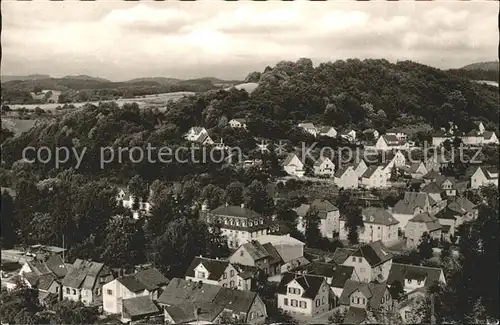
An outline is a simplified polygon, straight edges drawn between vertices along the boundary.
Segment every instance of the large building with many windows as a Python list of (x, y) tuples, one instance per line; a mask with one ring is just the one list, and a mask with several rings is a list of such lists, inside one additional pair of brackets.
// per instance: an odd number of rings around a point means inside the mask
[(240, 206), (226, 205), (219, 206), (219, 207), (206, 213), (207, 221), (212, 224), (219, 226), (223, 234), (227, 239), (229, 248), (237, 248), (241, 245), (250, 241), (258, 237), (269, 233), (270, 221), (269, 219), (250, 209), (246, 208), (243, 204)]

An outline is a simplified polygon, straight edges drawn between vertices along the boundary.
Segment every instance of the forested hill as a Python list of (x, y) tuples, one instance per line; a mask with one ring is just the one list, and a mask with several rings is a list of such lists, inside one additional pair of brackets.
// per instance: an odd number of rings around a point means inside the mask
[[(29, 132), (4, 143), (2, 150), (4, 161), (9, 165), (20, 158), (20, 154), (25, 146), (55, 145), (63, 143), (78, 143), (91, 149), (98, 158), (98, 146), (104, 147), (118, 144), (123, 147), (145, 145), (149, 142), (158, 147), (164, 145), (180, 145), (182, 134), (192, 126), (205, 126), (215, 142), (222, 137), (226, 145), (255, 148), (254, 137), (263, 137), (273, 139), (287, 139), (296, 144), (311, 140), (296, 126), (299, 122), (308, 121), (323, 125), (333, 125), (340, 131), (353, 128), (357, 131), (373, 127), (382, 133), (390, 127), (427, 124), (436, 129), (448, 125), (449, 120), (455, 122), (462, 131), (470, 131), (474, 120), (483, 120), (487, 129), (498, 129), (497, 122), (500, 110), (498, 88), (482, 85), (454, 73), (407, 61), (393, 64), (385, 60), (351, 60), (323, 63), (314, 68), (311, 59), (301, 59), (296, 62), (281, 62), (260, 72), (251, 73), (244, 82), (257, 82), (258, 86), (250, 95), (244, 90), (213, 90), (187, 97), (169, 104), (165, 112), (141, 110), (136, 107), (121, 109), (105, 104), (95, 107), (91, 106), (68, 114), (62, 119), (45, 124), (41, 123)], [(248, 132), (233, 130), (227, 125), (229, 119), (242, 116), (247, 119)], [(131, 167), (119, 166), (121, 175), (133, 175)], [(84, 162), (87, 169), (94, 172), (98, 165), (95, 161)], [(163, 174), (172, 173), (181, 176), (180, 169), (167, 168)], [(195, 169), (183, 169), (190, 173)]]
[(465, 66), (460, 69), (450, 70), (452, 72), (466, 77), (474, 80), (493, 81), (499, 83), (499, 78), (500, 70), (498, 61), (491, 61), (487, 62), (481, 62), (470, 64)]

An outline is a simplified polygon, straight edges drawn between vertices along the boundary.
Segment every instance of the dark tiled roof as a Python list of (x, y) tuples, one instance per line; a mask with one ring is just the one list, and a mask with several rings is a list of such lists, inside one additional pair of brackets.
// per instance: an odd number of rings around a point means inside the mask
[(387, 284), (392, 285), (396, 282), (400, 282), (404, 287), (405, 279), (420, 280), (426, 279), (425, 283), (425, 287), (428, 287), (435, 283), (439, 281), (442, 270), (439, 268), (430, 267), (413, 265), (396, 263), (392, 263), (392, 266), (388, 277)]
[[(282, 164), (282, 166), (287, 166), (295, 157), (299, 158), (293, 153), (289, 153), (285, 159)], [(299, 160), (300, 162), (300, 159)]]
[(253, 240), (242, 245), (243, 247), (250, 255), (255, 261), (270, 256), (269, 252), (257, 241)]
[(400, 144), (400, 142), (398, 138), (394, 135), (390, 135), (386, 134), (381, 136), (384, 139), (388, 146), (396, 146)]
[(327, 263), (315, 261), (305, 266), (301, 266), (295, 269), (298, 273), (303, 272), (307, 272), (308, 274), (320, 276), (331, 279), (331, 286), (338, 288), (343, 288), (347, 280), (351, 278), (352, 274), (354, 271), (354, 267), (343, 265), (338, 265), (334, 263)]
[(329, 200), (316, 199), (311, 203), (310, 207), (318, 212), (320, 218), (325, 219), (327, 214), (327, 213), (331, 212), (338, 211), (338, 208), (328, 201)]
[(121, 277), (116, 280), (118, 281), (130, 291), (135, 293), (143, 291), (146, 289), (146, 286), (144, 285), (136, 279), (134, 275), (126, 275), (128, 276)]
[(168, 284), (169, 280), (159, 271), (155, 268), (151, 268), (149, 269), (141, 270), (135, 274), (136, 279), (140, 282), (150, 291), (158, 289)]
[(259, 271), (260, 270), (256, 267), (239, 264), (235, 264), (232, 264), (238, 272), (238, 276), (242, 278), (243, 279), (253, 278)]
[(387, 226), (394, 225), (398, 224), (399, 222), (393, 216), (390, 212), (382, 208), (374, 207), (370, 207), (362, 209), (362, 215), (367, 218), (363, 222), (378, 224)]
[(333, 261), (338, 264), (343, 264), (347, 258), (351, 256), (356, 251), (355, 249), (343, 248), (336, 248), (333, 255)]
[(433, 169), (423, 176), (424, 179), (428, 179), (432, 180), (436, 179), (437, 176), (441, 174)]
[[(444, 219), (455, 220), (456, 218), (456, 213), (451, 210), (447, 208), (441, 210), (434, 216), (439, 219)], [(443, 225), (442, 227), (444, 227)]]
[(340, 304), (345, 305), (350, 305), (350, 297), (353, 292), (359, 291), (365, 296), (368, 301), (368, 306), (373, 309), (380, 308), (381, 300), (387, 288), (387, 283), (369, 283), (347, 280), (343, 291), (340, 298)]
[(353, 168), (353, 166), (349, 164), (350, 165), (345, 165), (339, 169), (335, 172), (334, 176), (339, 178), (342, 177), (349, 168)]
[(314, 299), (318, 293), (324, 280), (323, 276), (319, 276), (308, 274), (299, 274), (287, 272), (282, 275), (282, 278), (278, 288), (278, 293), (285, 294), (287, 293), (287, 284), (294, 280), (297, 281), (304, 291), (303, 290), (302, 296), (303, 298)]
[(237, 217), (250, 218), (261, 217), (261, 215), (254, 211), (250, 209), (243, 207), (239, 206), (227, 205), (222, 205), (211, 211), (210, 210), (210, 214), (214, 215), (223, 216), (232, 216)]
[(384, 263), (389, 260), (393, 257), (392, 255), (382, 242), (380, 240), (367, 244), (363, 245), (356, 250), (352, 256), (364, 257), (371, 266), (374, 267)]
[(441, 226), (438, 219), (428, 213), (422, 213), (415, 216), (409, 220), (409, 222), (424, 223), (426, 227), (428, 232), (436, 231), (441, 229)]
[(195, 277), (195, 273), (194, 269), (200, 264), (202, 264), (206, 268), (209, 273), (209, 280), (213, 280), (218, 281), (222, 276), (224, 272), (230, 263), (227, 261), (213, 259), (201, 257), (195, 257), (192, 261), (187, 270), (185, 275), (191, 277)]
[(424, 208), (426, 200), (428, 197), (426, 193), (414, 192), (405, 192), (404, 198), (397, 202), (393, 210), (395, 214), (413, 214), (417, 207)]
[(262, 245), (264, 248), (268, 253), (270, 257), (269, 264), (273, 265), (274, 264), (279, 264), (283, 263), (283, 260), (278, 252), (274, 246), (270, 243), (266, 243)]
[[(217, 316), (224, 310), (224, 307), (207, 302), (195, 307), (191, 304), (185, 304), (173, 306), (166, 306), (165, 309), (166, 311), (174, 321), (177, 324), (184, 324), (196, 321), (201, 321), (210, 322), (214, 321)], [(195, 315), (195, 308), (199, 308), (197, 315)]]
[(443, 190), (436, 182), (431, 182), (423, 187), (421, 190), (421, 192), (432, 194), (439, 194), (444, 191)]
[(68, 270), (68, 269), (65, 264), (60, 255), (52, 255), (45, 262), (47, 266), (58, 278), (62, 278), (67, 274)]
[(448, 208), (454, 211), (462, 213), (474, 213), (477, 207), (477, 206), (465, 197), (454, 197), (456, 198), (450, 200), (448, 204)]
[(231, 310), (235, 313), (248, 313), (253, 303), (257, 296), (257, 293), (251, 291), (237, 290), (222, 287), (217, 294), (212, 302), (217, 305), (223, 306), (226, 308)]
[(153, 302), (150, 296), (140, 296), (138, 297), (130, 298), (122, 300), (123, 315), (130, 318), (157, 314), (161, 312), (157, 305)]
[(379, 167), (380, 166), (374, 165), (371, 166), (370, 165), (364, 173), (363, 172), (362, 178), (369, 178), (376, 172)]
[(189, 281), (177, 278), (173, 278), (169, 283), (157, 301), (161, 304), (177, 306), (189, 303), (212, 302), (221, 287), (216, 285)]
[(68, 272), (62, 281), (62, 285), (73, 288), (78, 288), (82, 287), (88, 289), (92, 289), (94, 285), (97, 280), (97, 277), (105, 264), (96, 262), (77, 259), (70, 268)]

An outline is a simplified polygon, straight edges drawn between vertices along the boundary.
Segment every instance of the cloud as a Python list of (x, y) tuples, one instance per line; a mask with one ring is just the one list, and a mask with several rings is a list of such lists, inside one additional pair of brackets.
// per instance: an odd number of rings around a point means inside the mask
[(2, 74), (47, 73), (56, 76), (84, 73), (119, 80), (142, 76), (165, 76), (189, 78), (209, 75), (224, 78), (243, 78), (253, 70), (262, 71), (266, 65), (272, 65), (281, 60), (294, 60), (303, 56), (313, 58), (314, 62), (351, 58), (386, 58), (390, 60), (414, 60), (444, 68), (457, 67), (476, 61), (493, 60), (497, 58), (497, 20), (498, 4), (494, 2), (341, 2), (205, 2), (169, 2), (168, 7), (162, 3), (112, 2), (3, 2), (2, 6), (3, 18), (2, 44), (3, 48)]

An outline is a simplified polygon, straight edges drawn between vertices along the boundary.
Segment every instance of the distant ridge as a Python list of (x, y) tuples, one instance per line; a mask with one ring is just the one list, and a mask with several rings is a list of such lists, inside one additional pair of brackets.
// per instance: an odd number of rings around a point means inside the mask
[(146, 77), (142, 78), (135, 78), (130, 80), (122, 81), (126, 83), (149, 82), (155, 82), (164, 85), (169, 85), (176, 84), (182, 81), (180, 80), (182, 79), (163, 77)]
[(30, 75), (23, 76), (7, 75), (2, 75), (1, 77), (1, 81), (3, 82), (16, 81), (24, 81), (42, 79), (46, 79), (51, 78), (51, 76), (46, 74), (34, 74)]
[(65, 79), (84, 80), (99, 81), (104, 82), (111, 82), (110, 80), (102, 78), (89, 76), (87, 75), (69, 75), (65, 76), (61, 79)]
[(475, 70), (494, 71), (499, 71), (500, 67), (500, 62), (498, 61), (490, 61), (486, 62), (480, 62), (467, 65), (461, 68), (461, 69), (468, 70)]

